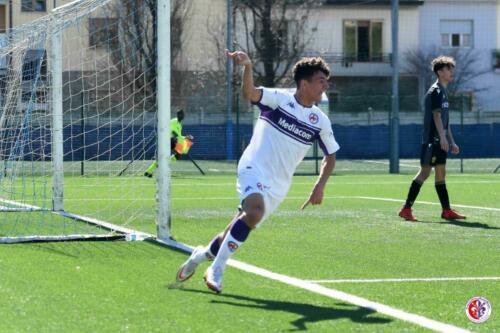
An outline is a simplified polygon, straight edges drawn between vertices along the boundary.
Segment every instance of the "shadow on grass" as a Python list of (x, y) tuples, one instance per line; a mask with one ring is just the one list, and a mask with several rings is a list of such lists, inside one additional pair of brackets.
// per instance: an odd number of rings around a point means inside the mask
[[(387, 324), (393, 321), (391, 319), (376, 317), (369, 317), (376, 311), (369, 309), (343, 303), (336, 303), (337, 307), (325, 307), (309, 304), (263, 299), (231, 294), (225, 294), (215, 295), (213, 292), (190, 289), (180, 289), (184, 291), (208, 294), (217, 298), (211, 301), (212, 304), (224, 304), (233, 306), (272, 311), (286, 312), (299, 315), (299, 318), (290, 323), (295, 327), (288, 331), (302, 331), (307, 330), (306, 324), (329, 320), (348, 319), (355, 323), (368, 324)], [(345, 307), (352, 307), (350, 309)]]
[(487, 224), (478, 222), (466, 221), (458, 221), (460, 220), (448, 221), (444, 222), (438, 221), (419, 221), (415, 223), (419, 223), (439, 224), (448, 225), (452, 225), (460, 227), (471, 228), (475, 228), (491, 230), (500, 230), (500, 227), (491, 226)]

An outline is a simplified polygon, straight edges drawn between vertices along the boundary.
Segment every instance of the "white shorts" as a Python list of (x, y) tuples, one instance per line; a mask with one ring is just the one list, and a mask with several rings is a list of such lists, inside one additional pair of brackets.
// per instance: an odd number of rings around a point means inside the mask
[(257, 225), (258, 228), (264, 220), (279, 206), (284, 199), (285, 198), (281, 197), (272, 196), (269, 192), (270, 188), (267, 181), (261, 176), (253, 170), (245, 170), (238, 174), (237, 181), (237, 190), (239, 194), (241, 204), (245, 198), (254, 193), (258, 193), (262, 195), (264, 200), (264, 214), (262, 219)]

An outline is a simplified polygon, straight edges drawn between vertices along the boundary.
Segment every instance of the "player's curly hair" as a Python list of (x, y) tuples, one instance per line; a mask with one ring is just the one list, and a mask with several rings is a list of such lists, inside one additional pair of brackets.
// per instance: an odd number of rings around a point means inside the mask
[(440, 70), (446, 67), (449, 69), (455, 68), (455, 63), (456, 65), (454, 58), (447, 56), (439, 56), (432, 60), (431, 65), (433, 72), (437, 75), (439, 70)]
[(293, 76), (298, 88), (299, 84), (299, 81), (304, 79), (309, 81), (315, 73), (319, 71), (323, 72), (329, 79), (330, 74), (330, 70), (326, 62), (320, 57), (305, 57), (300, 60), (294, 65), (293, 70)]

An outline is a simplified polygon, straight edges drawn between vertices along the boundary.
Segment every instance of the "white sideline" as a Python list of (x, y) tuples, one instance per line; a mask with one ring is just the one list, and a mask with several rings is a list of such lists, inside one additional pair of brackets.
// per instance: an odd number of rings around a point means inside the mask
[[(361, 160), (359, 161), (365, 163), (369, 163), (380, 164), (389, 165), (389, 162), (382, 161), (368, 160)], [(399, 163), (400, 166), (402, 166), (414, 168), (420, 168), (420, 165), (414, 164), (416, 165), (412, 164)]]
[(435, 277), (433, 278), (397, 278), (375, 279), (343, 279), (321, 280), (307, 280), (308, 282), (315, 283), (368, 283), (401, 282), (432, 282), (455, 281), (489, 281), (500, 280), (500, 277)]
[[(357, 296), (333, 289), (324, 287), (318, 284), (281, 274), (275, 273), (265, 269), (236, 260), (230, 258), (228, 265), (249, 273), (277, 281), (328, 297), (339, 300), (365, 308), (374, 310), (379, 313), (387, 315), (394, 318), (409, 322), (438, 332), (449, 333), (471, 333), (471, 331), (448, 324), (437, 321), (418, 315), (410, 313), (379, 303), (374, 302)], [(188, 252), (192, 251), (192, 247), (173, 240), (162, 241), (161, 239), (156, 241)]]
[[(408, 184), (408, 181), (384, 181), (362, 182), (347, 181), (345, 182), (337, 182), (334, 184), (343, 185), (388, 185), (388, 186), (400, 184)], [(500, 183), (500, 180), (447, 180), (445, 184), (495, 184)], [(235, 182), (219, 183), (197, 183), (195, 187), (227, 187), (236, 188)], [(183, 183), (173, 182), (173, 186), (180, 187), (193, 187), (193, 183)], [(314, 180), (310, 182), (293, 182), (293, 185), (308, 185), (312, 186), (314, 184)], [(82, 185), (82, 187), (93, 187), (100, 186), (104, 187), (109, 185), (106, 184), (97, 184), (93, 185)]]
[[(384, 201), (397, 202), (404, 203), (405, 200), (398, 199), (377, 197), (357, 196), (326, 196), (322, 199), (360, 199)], [(238, 200), (237, 196), (219, 197), (173, 197), (172, 200)], [(500, 212), (500, 208), (488, 207), (467, 205), (457, 204), (453, 204), (452, 207), (457, 207), (474, 209), (494, 211)], [(300, 196), (302, 197), (294, 196), (287, 196), (287, 199), (298, 200), (305, 200), (307, 196)], [(440, 203), (423, 201), (415, 201), (415, 203), (425, 204), (432, 205), (440, 205)]]

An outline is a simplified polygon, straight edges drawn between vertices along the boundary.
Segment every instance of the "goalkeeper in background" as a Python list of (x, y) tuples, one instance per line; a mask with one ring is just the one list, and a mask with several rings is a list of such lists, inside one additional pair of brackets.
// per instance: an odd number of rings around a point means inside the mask
[[(185, 112), (181, 109), (177, 111), (177, 117), (170, 120), (170, 124), (171, 134), (171, 143), (170, 147), (171, 151), (171, 161), (175, 161), (179, 158), (181, 154), (185, 154), (189, 148), (192, 144), (193, 136), (189, 135), (183, 136), (182, 133), (182, 122), (185, 117)], [(157, 161), (154, 161), (148, 168), (144, 174), (144, 176), (152, 178), (153, 173), (158, 166)]]

